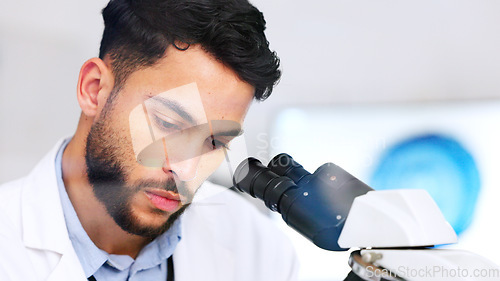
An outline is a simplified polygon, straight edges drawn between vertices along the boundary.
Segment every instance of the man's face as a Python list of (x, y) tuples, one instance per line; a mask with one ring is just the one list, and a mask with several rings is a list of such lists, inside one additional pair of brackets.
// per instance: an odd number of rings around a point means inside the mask
[(197, 189), (224, 159), (224, 148), (239, 132), (246, 113), (253, 99), (254, 87), (239, 79), (235, 73), (195, 45), (183, 52), (169, 46), (165, 57), (154, 66), (131, 73), (120, 92), (109, 102), (100, 107), (100, 112), (93, 124), (87, 139), (86, 158), (89, 182), (93, 185), (95, 195), (106, 207), (108, 212), (122, 229), (130, 233), (150, 238), (154, 238), (165, 231), (190, 203)]

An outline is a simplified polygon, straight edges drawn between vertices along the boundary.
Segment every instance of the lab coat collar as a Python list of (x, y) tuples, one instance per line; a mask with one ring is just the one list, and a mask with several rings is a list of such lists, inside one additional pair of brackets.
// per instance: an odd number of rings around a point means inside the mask
[(25, 182), (22, 192), (22, 203), (21, 207), (23, 224), (23, 238), (24, 242), (27, 247), (41, 250), (49, 250), (57, 253), (62, 254), (72, 247), (67, 231), (57, 185), (55, 166), (55, 157), (63, 141), (61, 139), (52, 150), (42, 159), (28, 176)]

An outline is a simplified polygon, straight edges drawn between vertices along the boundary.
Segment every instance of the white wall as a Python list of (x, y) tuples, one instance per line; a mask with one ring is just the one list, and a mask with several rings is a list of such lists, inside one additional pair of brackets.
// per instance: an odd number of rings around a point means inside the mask
[(319, 104), (345, 104), (379, 102), (441, 101), (463, 99), (487, 99), (500, 97), (500, 16), (500, 1), (490, 0), (419, 0), (409, 1), (387, 0), (321, 1), (259, 0), (254, 2), (264, 11), (268, 24), (268, 36), (272, 46), (281, 56), (283, 68), (283, 79), (269, 100), (253, 108), (247, 122), (247, 141), (251, 154), (257, 154), (258, 141), (255, 136), (261, 131), (267, 132), (267, 126), (275, 111), (288, 105)]
[(81, 64), (87, 59), (97, 55), (102, 27), (100, 11), (107, 2), (103, 0), (83, 1), (68, 0), (48, 1), (22, 0), (24, 1), (3, 0), (0, 6), (0, 183), (26, 174), (45, 153), (54, 145), (55, 141), (74, 132), (80, 111), (76, 99), (76, 83)]

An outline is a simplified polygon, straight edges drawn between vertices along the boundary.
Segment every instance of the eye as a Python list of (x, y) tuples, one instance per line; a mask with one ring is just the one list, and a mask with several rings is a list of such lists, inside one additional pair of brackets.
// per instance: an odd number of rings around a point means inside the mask
[(219, 149), (222, 148), (229, 150), (228, 143), (223, 142), (218, 140), (213, 137), (215, 136), (212, 136), (207, 139), (209, 142), (213, 150)]
[(166, 121), (162, 119), (157, 116), (154, 116), (155, 122), (161, 129), (173, 130), (172, 129), (176, 130), (180, 130), (180, 127), (172, 123)]

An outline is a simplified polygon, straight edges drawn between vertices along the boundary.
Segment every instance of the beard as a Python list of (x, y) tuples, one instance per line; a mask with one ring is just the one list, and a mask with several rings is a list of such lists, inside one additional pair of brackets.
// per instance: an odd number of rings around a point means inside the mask
[[(92, 185), (93, 191), (96, 197), (105, 207), (107, 212), (121, 229), (131, 234), (138, 235), (152, 240), (168, 230), (190, 204), (185, 204), (178, 210), (170, 215), (164, 224), (157, 226), (150, 226), (141, 224), (140, 218), (133, 213), (132, 206), (132, 201), (133, 197), (146, 188), (153, 187), (175, 192), (183, 191), (183, 195), (187, 198), (187, 202), (191, 202), (194, 194), (189, 193), (182, 182), (179, 183), (179, 190), (174, 179), (170, 178), (164, 181), (145, 180), (137, 181), (131, 184), (127, 183), (128, 173), (125, 171), (132, 169), (126, 165), (127, 157), (127, 152), (126, 147), (131, 147), (131, 143), (126, 142), (124, 135), (120, 136), (118, 131), (114, 130), (110, 123), (112, 110), (112, 104), (108, 101), (103, 110), (100, 118), (93, 124), (87, 137), (85, 158), (89, 183)], [(167, 212), (157, 209), (152, 209), (152, 213), (167, 215)]]

